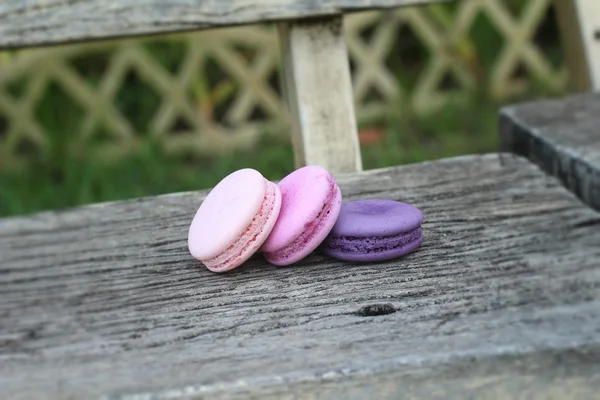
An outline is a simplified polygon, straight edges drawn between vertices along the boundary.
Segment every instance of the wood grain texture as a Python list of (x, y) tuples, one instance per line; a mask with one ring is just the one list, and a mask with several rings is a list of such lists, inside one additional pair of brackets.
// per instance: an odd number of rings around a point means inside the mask
[(296, 167), (307, 165), (320, 165), (334, 173), (362, 171), (362, 163), (354, 105), (348, 53), (343, 35), (343, 17), (336, 16), (327, 18), (280, 24), (279, 28), (283, 59), (284, 92), (292, 118), (292, 138)]
[(537, 398), (552, 398), (548, 390), (556, 388), (586, 399), (598, 392), (600, 369), (600, 214), (584, 206), (555, 180), (519, 156), (489, 154), (337, 176), (345, 199), (388, 198), (412, 202), (424, 211), (424, 244), (418, 252), (393, 262), (360, 265), (334, 261), (316, 253), (294, 266), (279, 268), (267, 266), (259, 255), (229, 274), (212, 274), (189, 256), (186, 245), (187, 227), (205, 192), (181, 193), (0, 220), (0, 384), (4, 398), (191, 398), (206, 397), (257, 398), (364, 398), (373, 392), (377, 398), (394, 398), (397, 391), (419, 398), (465, 398), (464, 393), (482, 393), (481, 398)]
[(141, 2), (136, 0), (2, 0), (0, 4), (0, 49), (55, 44), (86, 40), (169, 33), (245, 24), (333, 15), (346, 12), (383, 9), (436, 2), (440, 0), (270, 0), (255, 1), (245, 0), (216, 1), (210, 0), (150, 0)]
[(600, 93), (589, 93), (569, 96), (559, 99), (530, 102), (505, 108), (500, 113), (501, 150), (513, 152), (524, 156), (542, 168), (546, 172), (555, 176), (584, 202), (599, 211), (600, 208)]
[(600, 353), (595, 349), (586, 348), (574, 351), (562, 351), (511, 356), (500, 356), (474, 360), (470, 359), (446, 363), (399, 366), (391, 370), (365, 372), (354, 374), (332, 373), (325, 377), (320, 377), (317, 385), (312, 379), (281, 385), (265, 385), (260, 389), (260, 398), (246, 388), (216, 392), (216, 396), (225, 398), (238, 399), (256, 398), (265, 399), (294, 399), (301, 392), (301, 398), (310, 399), (386, 399), (439, 400), (454, 399), (458, 400), (471, 399), (496, 399), (500, 400), (527, 399), (553, 400), (576, 399), (597, 400), (600, 387), (600, 370), (599, 365)]

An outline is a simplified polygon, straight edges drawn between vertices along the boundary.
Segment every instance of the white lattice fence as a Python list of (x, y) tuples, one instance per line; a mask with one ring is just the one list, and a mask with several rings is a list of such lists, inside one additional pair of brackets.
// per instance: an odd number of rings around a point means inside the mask
[[(1, 165), (13, 164), (53, 152), (54, 135), (67, 136), (67, 150), (87, 157), (96, 154), (114, 157), (129, 153), (150, 136), (169, 150), (198, 153), (220, 151), (252, 143), (262, 131), (271, 129), (282, 134), (286, 133), (287, 116), (278, 89), (279, 46), (274, 28), (257, 26), (215, 30), (172, 37), (90, 44), (31, 50), (2, 55), (0, 59), (0, 127)], [(460, 98), (485, 85), (491, 96), (501, 99), (524, 90), (527, 80), (515, 73), (523, 69), (558, 91), (565, 85), (566, 75), (562, 64), (553, 65), (532, 40), (551, 4), (551, 0), (529, 0), (515, 11), (509, 1), (463, 0), (452, 8), (440, 5), (402, 9), (393, 12), (356, 14), (348, 16), (345, 28), (354, 74), (355, 98), (360, 118), (375, 116), (394, 106), (424, 114), (455, 98)], [(488, 67), (480, 65), (473, 27), (483, 18), (488, 20), (502, 44), (495, 51), (493, 64)]]

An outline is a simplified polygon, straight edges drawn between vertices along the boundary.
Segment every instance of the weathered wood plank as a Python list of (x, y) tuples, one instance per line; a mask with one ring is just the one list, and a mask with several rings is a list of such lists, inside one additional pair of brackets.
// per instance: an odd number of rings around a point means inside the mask
[(354, 105), (354, 101), (348, 54), (343, 35), (343, 16), (333, 17), (288, 23), (282, 23), (279, 28), (283, 58), (284, 92), (292, 118), (292, 137), (296, 168), (308, 165), (321, 165), (333, 173), (362, 171), (362, 163)]
[[(394, 262), (362, 265), (334, 261), (316, 253), (295, 267), (279, 268), (268, 266), (258, 256), (231, 274), (212, 274), (190, 258), (185, 244), (188, 224), (204, 192), (175, 194), (0, 220), (0, 386), (5, 399), (28, 395), (37, 398), (149, 395), (138, 398), (210, 396), (268, 398), (315, 394), (325, 398), (361, 398), (370, 391), (388, 399), (406, 382), (406, 393), (425, 398), (447, 389), (450, 398), (462, 398), (463, 390), (497, 398), (528, 390), (545, 399), (550, 388), (572, 389), (581, 399), (597, 392), (600, 348), (600, 231), (597, 226), (600, 216), (532, 164), (515, 155), (468, 157), (337, 176), (346, 200), (380, 197), (409, 201), (424, 210), (424, 245), (418, 252)], [(382, 315), (371, 314), (365, 306), (387, 304)]]
[(541, 167), (544, 171), (557, 177), (568, 189), (573, 191), (583, 202), (600, 211), (600, 93), (589, 93), (568, 96), (560, 99), (537, 101), (506, 107), (500, 111), (500, 139), (502, 151), (514, 152), (524, 156)]
[(590, 65), (586, 51), (586, 43), (583, 36), (585, 32), (579, 22), (579, 18), (580, 12), (577, 4), (578, 0), (554, 0), (553, 5), (554, 6), (561, 39), (562, 49), (568, 70), (568, 83), (569, 89), (575, 92), (580, 92), (589, 91), (592, 86), (592, 78), (590, 72)]
[(228, 391), (222, 390), (213, 392), (220, 398), (242, 399), (246, 398), (275, 399), (290, 399), (301, 392), (301, 398), (312, 399), (415, 399), (463, 400), (467, 399), (543, 399), (547, 400), (584, 399), (597, 400), (600, 392), (600, 353), (597, 349), (583, 349), (575, 351), (562, 351), (509, 356), (492, 357), (475, 360), (469, 359), (460, 361), (435, 364), (425, 363), (420, 365), (398, 366), (392, 370), (374, 371), (353, 374), (335, 373), (304, 380), (261, 386), (259, 396), (251, 397), (256, 394), (242, 387)]
[(284, 0), (265, 0), (261, 1), (241, 0), (220, 1), (206, 0), (150, 0), (141, 2), (136, 0), (109, 1), (103, 0), (2, 0), (0, 4), (0, 49), (44, 45), (95, 39), (105, 39), (118, 37), (169, 33), (227, 26), (332, 15), (347, 12), (382, 9), (429, 3), (440, 0)]
[(583, 49), (583, 58), (587, 66), (587, 70), (591, 87), (588, 89), (595, 90), (600, 90), (600, 3), (596, 0), (573, 0), (573, 6), (575, 13), (575, 17), (571, 22), (572, 26), (569, 29), (577, 29), (580, 31), (579, 35)]

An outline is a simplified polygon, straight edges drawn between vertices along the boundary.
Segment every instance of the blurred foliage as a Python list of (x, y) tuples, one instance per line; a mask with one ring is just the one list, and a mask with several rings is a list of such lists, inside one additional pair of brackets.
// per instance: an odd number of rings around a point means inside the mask
[[(104, 164), (67, 156), (40, 163), (35, 167), (19, 173), (0, 173), (0, 210), (3, 215), (25, 214), (46, 209), (56, 209), (90, 203), (212, 187), (227, 174), (237, 169), (248, 167), (258, 169), (269, 179), (280, 179), (294, 169), (293, 152), (290, 143), (266, 135), (254, 148), (222, 156), (195, 158), (176, 157), (167, 154), (151, 141), (134, 156), (115, 164)], [(408, 114), (391, 112), (382, 121), (373, 121), (366, 124), (369, 129), (377, 131), (379, 140), (361, 146), (365, 169), (377, 168), (465, 154), (490, 152), (497, 148), (496, 124), (498, 104), (488, 103), (474, 96), (472, 102), (452, 105), (430, 116), (415, 117)]]
[[(217, 156), (197, 157), (168, 155), (153, 141), (151, 132), (146, 132), (147, 139), (141, 149), (128, 159), (111, 164), (86, 160), (85, 151), (74, 155), (65, 151), (70, 146), (69, 129), (74, 129), (81, 117), (80, 110), (64, 106), (60, 101), (61, 92), (57, 91), (45, 99), (38, 112), (39, 121), (50, 131), (51, 151), (47, 158), (37, 160), (32, 167), (24, 170), (0, 172), (0, 216), (25, 214), (47, 209), (57, 209), (91, 203), (211, 187), (227, 174), (239, 168), (249, 167), (258, 169), (269, 179), (279, 179), (294, 169), (291, 145), (284, 140), (265, 135), (262, 140), (250, 149)], [(391, 104), (385, 117), (370, 121), (361, 121), (363, 143), (362, 148), (364, 167), (368, 169), (422, 161), (464, 154), (491, 152), (497, 149), (497, 111), (501, 104), (492, 101), (484, 83), (489, 69), (502, 42), (488, 20), (476, 21), (470, 33), (455, 44), (454, 49), (467, 67), (476, 71), (481, 83), (468, 99), (454, 102), (430, 115), (417, 116), (399, 102)], [(119, 107), (135, 115), (135, 126), (142, 130), (155, 107), (156, 98), (136, 91), (135, 75), (127, 78), (119, 96)], [(216, 70), (198, 80), (192, 89), (197, 100), (198, 110), (210, 118), (217, 118), (217, 105), (233, 87), (226, 82), (219, 85), (209, 85), (220, 72)], [(562, 61), (554, 15), (549, 12), (536, 36), (536, 43), (556, 65)], [(163, 44), (148, 44), (149, 50), (169, 68), (178, 68), (176, 61), (183, 51), (176, 42)], [(531, 83), (527, 94), (510, 102), (557, 95), (542, 81), (521, 71)], [(94, 83), (94, 70), (103, 61), (96, 57), (79, 59), (76, 67), (90, 72), (85, 75)], [(399, 84), (408, 89), (417, 71), (405, 66), (395, 71)], [(446, 5), (430, 7), (431, 13), (442, 26), (449, 23), (448, 12), (440, 12)], [(413, 53), (419, 59), (419, 44), (403, 42), (397, 54)], [(523, 1), (507, 0), (511, 12), (519, 13)], [(423, 67), (421, 62), (414, 65), (416, 69)]]

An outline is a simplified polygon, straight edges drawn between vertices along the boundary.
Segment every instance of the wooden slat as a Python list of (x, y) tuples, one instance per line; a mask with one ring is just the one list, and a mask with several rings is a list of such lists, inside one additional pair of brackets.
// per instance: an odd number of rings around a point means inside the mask
[(573, 21), (580, 30), (580, 35), (583, 45), (586, 63), (592, 90), (600, 90), (600, 3), (596, 0), (574, 0), (577, 17), (577, 19)]
[(344, 172), (356, 172), (362, 170), (362, 163), (354, 105), (354, 100), (348, 55), (343, 33), (343, 16), (332, 17), (280, 24), (280, 38), (282, 46), (285, 95), (292, 118), (292, 138), (296, 167), (307, 165), (320, 165), (333, 173)]
[(320, 1), (304, 0), (265, 0), (261, 1), (241, 0), (220, 1), (206, 0), (151, 0), (142, 2), (135, 0), (110, 1), (102, 0), (78, 0), (74, 1), (60, 0), (2, 0), (0, 4), (0, 49), (53, 44), (85, 40), (168, 33), (226, 26), (311, 17), (326, 16), (347, 12), (382, 9), (429, 3), (441, 0), (324, 0)]
[(546, 172), (555, 176), (584, 202), (599, 211), (600, 209), (600, 93), (588, 93), (569, 96), (559, 99), (537, 101), (506, 107), (500, 112), (501, 149), (522, 155), (541, 167)]
[(581, 28), (578, 15), (577, 0), (554, 0), (553, 4), (556, 11), (556, 17), (562, 44), (561, 48), (564, 54), (565, 62), (568, 69), (568, 86), (571, 91), (578, 92), (589, 91), (592, 86), (591, 77), (586, 52), (584, 39), (582, 35), (584, 32)]
[[(576, 351), (560, 351), (478, 359), (474, 362), (469, 359), (457, 362), (424, 363), (420, 365), (396, 366), (393, 370), (371, 371), (346, 375), (342, 372), (332, 373), (327, 376), (275, 385), (264, 385), (256, 398), (273, 400), (297, 398), (308, 399), (383, 399), (446, 400), (483, 399), (487, 400), (530, 399), (559, 400), (569, 399), (586, 400), (597, 400), (600, 392), (600, 352), (595, 348)], [(252, 396), (252, 392), (241, 387), (235, 390), (218, 392), (218, 398), (246, 399)]]
[(579, 91), (600, 90), (600, 3), (596, 0), (555, 0), (556, 11), (564, 49), (569, 70), (572, 89)]
[(571, 390), (584, 399), (598, 392), (600, 333), (600, 214), (586, 207), (556, 181), (519, 156), (489, 154), (337, 176), (345, 199), (388, 198), (411, 202), (421, 208), (425, 215), (423, 248), (408, 257), (388, 263), (350, 264), (332, 260), (316, 253), (296, 266), (279, 268), (266, 265), (259, 255), (231, 274), (212, 274), (189, 257), (185, 241), (188, 225), (205, 192), (175, 194), (0, 220), (0, 384), (3, 398), (89, 398), (139, 394), (141, 398), (173, 398), (204, 394), (263, 399), (318, 394), (328, 398), (399, 398), (394, 393), (412, 393), (416, 397), (465, 398), (464, 393), (480, 393), (479, 398), (520, 398), (524, 390), (532, 398), (551, 398), (550, 389)]

